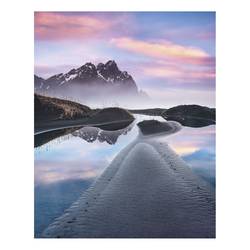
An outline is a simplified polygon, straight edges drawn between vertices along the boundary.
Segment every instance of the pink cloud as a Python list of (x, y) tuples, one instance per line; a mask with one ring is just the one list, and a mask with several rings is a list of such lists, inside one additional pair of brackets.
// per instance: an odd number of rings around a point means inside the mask
[(35, 39), (46, 40), (57, 40), (80, 39), (92, 37), (98, 37), (113, 29), (121, 20), (121, 18), (117, 18), (109, 19), (95, 16), (85, 15), (66, 15), (61, 12), (35, 12)]
[(122, 49), (158, 59), (173, 60), (185, 63), (196, 64), (203, 64), (210, 63), (211, 59), (210, 55), (203, 50), (199, 48), (179, 45), (172, 42), (167, 41), (155, 42), (150, 42), (139, 40), (134, 39), (127, 37), (120, 38), (115, 38), (111, 40), (111, 43), (118, 47)]
[(182, 67), (178, 67), (166, 65), (162, 64), (163, 65), (156, 64), (158, 65), (154, 65), (147, 67), (142, 67), (141, 70), (144, 74), (153, 77), (158, 77), (172, 79), (176, 81), (183, 82), (199, 82), (205, 80), (209, 80), (214, 81), (215, 77), (215, 72), (212, 71), (214, 70), (208, 69), (193, 69)]
[(215, 85), (215, 80), (216, 74), (214, 66), (206, 66), (192, 65), (175, 61), (160, 60), (156, 58), (149, 61), (145, 61), (127, 62), (131, 66), (130, 71), (137, 81), (142, 81), (142, 82), (146, 79), (158, 79), (158, 81), (166, 82), (166, 84), (171, 85), (180, 84), (184, 87), (189, 87), (193, 86), (195, 88), (200, 87), (213, 88)]
[(200, 48), (180, 45), (169, 41), (163, 41), (151, 42), (133, 39), (128, 37), (121, 38), (115, 38), (111, 40), (111, 43), (119, 48), (144, 56), (153, 61), (137, 63), (137, 72), (141, 75), (166, 79), (176, 83), (204, 83), (214, 85), (215, 81), (215, 58), (210, 56), (210, 55)]

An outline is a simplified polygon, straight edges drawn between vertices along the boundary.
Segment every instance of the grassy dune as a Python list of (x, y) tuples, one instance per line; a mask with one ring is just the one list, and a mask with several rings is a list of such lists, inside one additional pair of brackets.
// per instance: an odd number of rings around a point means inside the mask
[[(109, 128), (111, 123), (125, 123), (133, 121), (134, 119), (133, 115), (128, 111), (124, 109), (114, 107), (110, 108), (98, 109), (92, 109), (87, 106), (74, 102), (57, 98), (53, 98), (39, 95), (35, 94), (35, 133), (42, 132), (58, 128), (64, 128), (72, 126), (89, 125), (94, 125), (103, 126)], [(116, 128), (119, 125), (115, 125)], [(111, 130), (114, 128), (110, 128)]]
[(48, 97), (40, 95), (35, 94), (35, 121), (39, 122), (40, 121), (56, 120), (63, 119), (70, 119), (83, 118), (88, 117), (91, 112), (91, 109), (87, 106), (74, 102), (57, 98)]

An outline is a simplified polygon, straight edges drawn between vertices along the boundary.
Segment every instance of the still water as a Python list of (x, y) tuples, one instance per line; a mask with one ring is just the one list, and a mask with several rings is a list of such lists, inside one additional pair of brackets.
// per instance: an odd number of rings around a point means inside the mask
[[(35, 148), (35, 237), (39, 237), (42, 232), (54, 219), (63, 214), (64, 210), (68, 208), (92, 183), (104, 170), (121, 150), (128, 144), (135, 139), (139, 132), (139, 128), (135, 125), (140, 121), (147, 120), (156, 119), (160, 121), (166, 121), (161, 117), (156, 117), (141, 115), (137, 115), (135, 121), (126, 128), (116, 131), (104, 131), (100, 129), (88, 127), (68, 130), (56, 135), (57, 137), (50, 141), (46, 138), (47, 143)], [(194, 172), (206, 180), (213, 186), (215, 186), (215, 126), (212, 125), (200, 128), (194, 128), (184, 127), (177, 133), (164, 138), (171, 148), (188, 163)]]

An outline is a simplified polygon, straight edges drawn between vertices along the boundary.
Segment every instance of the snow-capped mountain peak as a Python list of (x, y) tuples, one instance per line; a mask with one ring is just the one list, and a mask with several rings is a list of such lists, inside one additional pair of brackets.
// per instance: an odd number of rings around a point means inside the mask
[(136, 91), (134, 92), (138, 92), (136, 84), (131, 75), (129, 75), (127, 71), (121, 71), (114, 60), (110, 60), (105, 63), (101, 63), (97, 64), (97, 66), (90, 62), (88, 62), (78, 68), (73, 68), (68, 72), (64, 74), (62, 73), (54, 75), (46, 79), (47, 80), (35, 76), (35, 90), (54, 90), (60, 87), (61, 88), (66, 85), (69, 86), (72, 84), (88, 85), (99, 84), (104, 85), (108, 85), (112, 84), (113, 85), (120, 86)]

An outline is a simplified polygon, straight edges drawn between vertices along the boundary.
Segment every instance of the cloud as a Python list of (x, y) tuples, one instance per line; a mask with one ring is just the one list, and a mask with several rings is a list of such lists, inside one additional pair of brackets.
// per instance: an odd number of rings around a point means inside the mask
[(195, 88), (213, 89), (215, 85), (215, 58), (209, 55), (207, 52), (200, 48), (180, 45), (172, 42), (160, 40), (156, 42), (152, 42), (144, 41), (127, 37), (121, 38), (114, 38), (111, 40), (111, 44), (119, 48), (134, 54), (133, 56), (142, 56), (137, 62), (133, 63), (135, 69), (133, 70), (138, 78), (144, 80), (149, 78), (158, 79), (165, 83), (168, 86), (177, 84), (181, 85), (178, 87), (197, 89)]
[(153, 61), (152, 59), (148, 61), (137, 60), (139, 61), (132, 61), (128, 64), (130, 65), (129, 71), (132, 75), (141, 88), (149, 87), (156, 88), (171, 88), (175, 89), (177, 88), (195, 90), (214, 90), (215, 86), (215, 68), (211, 66), (207, 67), (186, 64), (173, 62), (167, 62), (163, 60), (154, 59)]
[(183, 83), (190, 82), (195, 83), (195, 82), (199, 83), (202, 81), (209, 80), (214, 81), (215, 77), (215, 73), (213, 69), (207, 68), (194, 68), (186, 67), (182, 65), (176, 66), (178, 65), (171, 65), (163, 63), (154, 63), (154, 64), (142, 67), (141, 70), (145, 75), (153, 77), (165, 78), (169, 78), (174, 80), (175, 82), (179, 82)]
[(199, 48), (187, 46), (184, 46), (168, 41), (150, 42), (146, 41), (138, 40), (128, 37), (124, 37), (120, 38), (115, 38), (111, 39), (111, 43), (119, 48), (124, 49), (128, 51), (144, 55), (150, 57), (160, 59), (180, 61), (179, 62), (194, 64), (194, 65), (209, 64), (211, 63), (211, 57), (203, 50)]
[(35, 181), (36, 185), (42, 184), (53, 183), (62, 181), (80, 179), (86, 180), (97, 177), (102, 171), (102, 166), (105, 166), (107, 164), (106, 160), (101, 160), (96, 162), (92, 162), (87, 159), (83, 160), (84, 159), (78, 160), (74, 161), (65, 161), (61, 160), (57, 161), (43, 160), (35, 161), (35, 165), (36, 169), (35, 174)]
[(110, 32), (110, 31), (117, 30), (119, 25), (122, 21), (124, 17), (123, 15), (117, 16), (108, 19), (103, 16), (92, 15), (85, 13), (81, 13), (81, 15), (68, 15), (63, 12), (35, 12), (35, 39), (40, 40), (67, 40), (88, 39), (94, 37), (98, 37), (103, 36)]

